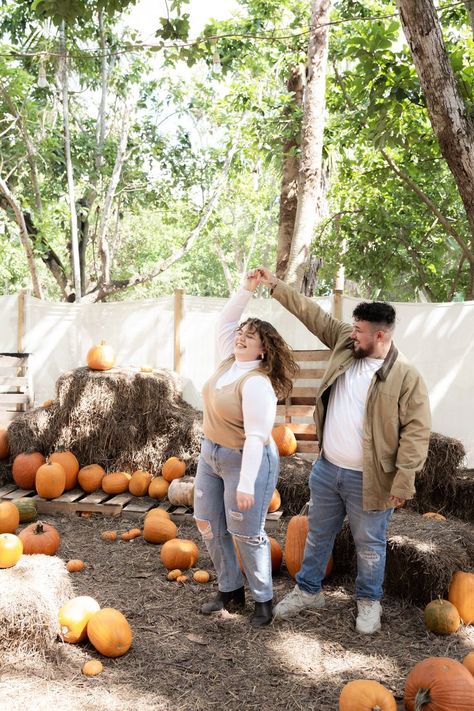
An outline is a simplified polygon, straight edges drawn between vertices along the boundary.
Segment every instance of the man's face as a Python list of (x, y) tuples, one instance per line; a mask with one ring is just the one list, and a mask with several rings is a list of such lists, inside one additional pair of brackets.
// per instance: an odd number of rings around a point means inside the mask
[(366, 321), (353, 319), (353, 326), (351, 334), (353, 352), (355, 357), (359, 359), (367, 357), (375, 357), (376, 353), (377, 337), (378, 332), (376, 326), (370, 322)]

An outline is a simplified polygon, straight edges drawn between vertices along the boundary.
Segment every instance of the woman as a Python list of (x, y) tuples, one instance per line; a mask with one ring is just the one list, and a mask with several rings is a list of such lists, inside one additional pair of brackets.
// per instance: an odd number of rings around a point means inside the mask
[(238, 549), (255, 607), (250, 623), (256, 628), (271, 622), (273, 596), (270, 545), (264, 527), (268, 506), (278, 478), (279, 456), (270, 434), (275, 421), (277, 397), (285, 397), (292, 388), (292, 379), (299, 370), (290, 349), (271, 324), (255, 318), (248, 319), (238, 326), (239, 319), (260, 280), (259, 271), (253, 270), (248, 274), (241, 287), (231, 298), (221, 314), (218, 327), (218, 346), (221, 363), (203, 389), (204, 406), (203, 437), (195, 484), (194, 516), (217, 573), (218, 592), (212, 599), (202, 605), (201, 612), (207, 614), (227, 608), (231, 604), (244, 607), (245, 602), (243, 580), (234, 544)]

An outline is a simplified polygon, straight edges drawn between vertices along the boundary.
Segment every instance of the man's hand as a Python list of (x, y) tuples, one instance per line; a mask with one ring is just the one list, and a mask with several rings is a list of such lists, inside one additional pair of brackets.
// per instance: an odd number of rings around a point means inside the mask
[(254, 505), (255, 501), (253, 495), (251, 495), (237, 491), (236, 494), (237, 506), (240, 511), (245, 511), (251, 509)]
[(405, 503), (406, 499), (394, 496), (390, 496), (390, 500), (393, 505), (394, 508), (398, 508), (402, 507)]
[(274, 288), (277, 283), (277, 277), (268, 269), (264, 267), (257, 267), (257, 271), (259, 272), (260, 276), (260, 280), (263, 284), (269, 288)]
[(253, 269), (248, 271), (244, 278), (243, 283), (242, 281), (242, 286), (249, 291), (254, 292), (259, 284), (261, 283), (261, 275), (259, 269)]

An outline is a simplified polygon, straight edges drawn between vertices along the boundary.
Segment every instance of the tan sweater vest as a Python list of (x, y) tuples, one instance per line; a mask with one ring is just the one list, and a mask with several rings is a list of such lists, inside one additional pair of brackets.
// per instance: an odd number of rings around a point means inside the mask
[(242, 449), (245, 442), (245, 437), (242, 407), (242, 392), (243, 386), (247, 379), (256, 375), (268, 377), (257, 368), (246, 372), (235, 381), (217, 389), (216, 384), (221, 376), (228, 370), (233, 361), (233, 356), (221, 362), (214, 374), (205, 384), (202, 391), (204, 403), (203, 430), (205, 437), (222, 446), (234, 449)]

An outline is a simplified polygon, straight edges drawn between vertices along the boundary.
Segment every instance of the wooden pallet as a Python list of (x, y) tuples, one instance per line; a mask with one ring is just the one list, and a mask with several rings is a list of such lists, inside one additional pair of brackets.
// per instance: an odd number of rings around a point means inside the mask
[[(12, 501), (19, 498), (28, 498), (35, 502), (38, 513), (50, 515), (58, 513), (63, 514), (75, 514), (84, 512), (101, 514), (105, 516), (115, 516), (122, 515), (129, 518), (136, 518), (144, 515), (153, 508), (159, 506), (169, 513), (173, 521), (177, 524), (194, 520), (192, 509), (182, 506), (176, 506), (166, 502), (160, 502), (149, 497), (136, 497), (128, 493), (120, 494), (115, 496), (99, 491), (89, 494), (80, 489), (74, 489), (53, 500), (47, 500), (37, 495), (35, 491), (20, 489), (13, 483), (0, 487), (0, 500)], [(266, 515), (266, 530), (273, 530), (277, 528), (283, 512), (280, 510)]]
[(7, 425), (11, 422), (22, 412), (29, 410), (32, 405), (32, 396), (29, 390), (28, 377), (28, 360), (29, 354), (23, 353), (12, 354), (4, 353), (0, 353), (0, 424)]

